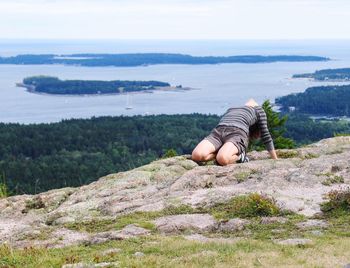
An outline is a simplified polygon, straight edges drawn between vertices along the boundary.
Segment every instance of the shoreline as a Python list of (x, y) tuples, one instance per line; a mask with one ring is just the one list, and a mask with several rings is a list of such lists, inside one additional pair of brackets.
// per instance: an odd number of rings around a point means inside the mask
[(110, 96), (122, 95), (135, 94), (146, 94), (144, 93), (152, 94), (157, 91), (170, 92), (182, 92), (192, 90), (199, 90), (199, 89), (188, 87), (178, 87), (174, 86), (160, 87), (156, 87), (153, 89), (147, 89), (139, 91), (135, 91), (110, 93), (104, 93), (82, 94), (60, 94), (41, 92), (35, 90), (35, 86), (30, 85), (19, 82), (20, 83), (16, 83), (16, 87), (19, 87), (26, 88), (26, 91), (30, 93), (35, 94), (49, 96), (60, 96), (64, 97), (71, 96), (83, 97)]

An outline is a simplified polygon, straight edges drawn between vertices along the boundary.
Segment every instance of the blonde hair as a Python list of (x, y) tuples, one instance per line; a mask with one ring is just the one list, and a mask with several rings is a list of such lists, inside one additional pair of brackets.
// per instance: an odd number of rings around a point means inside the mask
[(245, 104), (245, 106), (251, 106), (252, 107), (259, 106), (259, 105), (255, 100), (251, 98), (251, 99), (248, 100)]

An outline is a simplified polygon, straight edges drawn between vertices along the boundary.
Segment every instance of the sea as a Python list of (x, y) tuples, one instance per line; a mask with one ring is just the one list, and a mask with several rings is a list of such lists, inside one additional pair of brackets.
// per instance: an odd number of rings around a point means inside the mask
[[(222, 115), (229, 107), (242, 105), (250, 98), (254, 98), (259, 104), (268, 99), (274, 104), (275, 98), (292, 93), (303, 92), (307, 87), (335, 84), (347, 84), (339, 82), (318, 82), (307, 79), (292, 79), (293, 74), (314, 72), (321, 69), (350, 67), (350, 40), (183, 40), (41, 40), (0, 40), (0, 56), (11, 56), (21, 54), (54, 54), (61, 55), (77, 53), (179, 53), (200, 56), (257, 55), (311, 55), (328, 57), (333, 60), (326, 62), (288, 62), (245, 64), (240, 63), (209, 65), (156, 65), (133, 67), (90, 67), (55, 65), (0, 65), (0, 122), (29, 124), (34, 123), (49, 123), (74, 118), (88, 118), (102, 116), (119, 116), (204, 113)], [(28, 93), (25, 88), (16, 87), (16, 82), (21, 82), (23, 78), (35, 75), (46, 75), (55, 76), (62, 79), (103, 80), (155, 80), (167, 82), (174, 86), (179, 85), (192, 88), (187, 91), (156, 91), (152, 93), (133, 93), (118, 95), (78, 96), (60, 96)]]

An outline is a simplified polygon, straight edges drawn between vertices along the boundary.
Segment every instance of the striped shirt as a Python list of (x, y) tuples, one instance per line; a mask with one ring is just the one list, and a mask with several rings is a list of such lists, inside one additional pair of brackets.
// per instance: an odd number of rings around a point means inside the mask
[(262, 107), (258, 106), (253, 107), (249, 106), (245, 106), (241, 107), (237, 107), (229, 108), (225, 113), (219, 122), (218, 126), (234, 126), (239, 128), (246, 132), (249, 137), (249, 128), (256, 123), (261, 133), (261, 140), (265, 145), (267, 150), (270, 151), (274, 149), (274, 146), (272, 138), (268, 129), (267, 122), (267, 117), (265, 112)]

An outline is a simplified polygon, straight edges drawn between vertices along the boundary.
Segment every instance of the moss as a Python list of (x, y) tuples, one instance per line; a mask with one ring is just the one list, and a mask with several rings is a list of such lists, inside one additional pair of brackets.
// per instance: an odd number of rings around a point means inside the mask
[(53, 230), (52, 228), (42, 228), (39, 232), (35, 232), (27, 233), (21, 237), (21, 240), (45, 240), (49, 239)]
[(278, 150), (276, 152), (278, 157), (283, 159), (288, 158), (293, 158), (298, 157), (299, 154), (298, 151), (294, 150), (288, 150), (284, 151)]
[(311, 152), (307, 153), (301, 157), (303, 158), (301, 159), (309, 159), (318, 158), (320, 155), (313, 153), (309, 153)]
[(251, 219), (251, 224), (245, 227), (248, 231), (244, 231), (250, 238), (262, 240), (281, 239), (286, 239), (292, 237), (302, 237), (306, 236), (308, 231), (300, 228), (296, 228), (296, 224), (305, 220), (304, 216), (296, 214), (292, 214), (287, 216), (287, 223), (279, 223), (279, 222), (267, 224), (261, 224), (261, 218), (259, 217)]
[(275, 200), (264, 195), (261, 195), (257, 193), (251, 193), (253, 194), (238, 196), (233, 198), (229, 201), (225, 203), (218, 204), (214, 206), (209, 210), (211, 214), (218, 219), (227, 219), (237, 217), (241, 217), (246, 218), (260, 216), (272, 216), (284, 214), (281, 210), (277, 205)]
[(238, 173), (234, 175), (237, 180), (238, 183), (244, 182), (246, 180), (252, 175), (257, 173), (257, 171), (255, 170), (248, 170), (250, 171), (246, 171)]
[(29, 210), (34, 209), (38, 209), (45, 208), (45, 205), (41, 197), (39, 196), (37, 196), (32, 199), (26, 200), (25, 208), (22, 211), (22, 213), (28, 213)]
[(340, 183), (344, 183), (344, 178), (342, 176), (330, 174), (327, 179), (325, 179), (322, 183), (323, 185), (328, 186), (332, 185), (333, 184)]
[(339, 148), (331, 151), (326, 152), (325, 154), (327, 155), (340, 154), (344, 152), (345, 151)]
[(92, 219), (94, 220), (86, 221), (77, 221), (72, 223), (68, 223), (64, 224), (65, 227), (72, 230), (83, 231), (91, 233), (100, 232), (110, 230), (114, 227), (115, 221), (114, 219), (103, 219), (105, 220), (97, 219)]
[(155, 226), (151, 221), (159, 217), (170, 215), (197, 213), (201, 212), (203, 210), (195, 209), (186, 205), (182, 205), (178, 206), (170, 206), (160, 211), (150, 212), (136, 212), (124, 215), (119, 216), (113, 219), (96, 219), (89, 221), (79, 221), (72, 223), (68, 223), (64, 225), (68, 229), (80, 231), (85, 231), (91, 233), (101, 232), (111, 230), (117, 230), (121, 229), (130, 224), (135, 224), (141, 227), (151, 230), (155, 231)]

